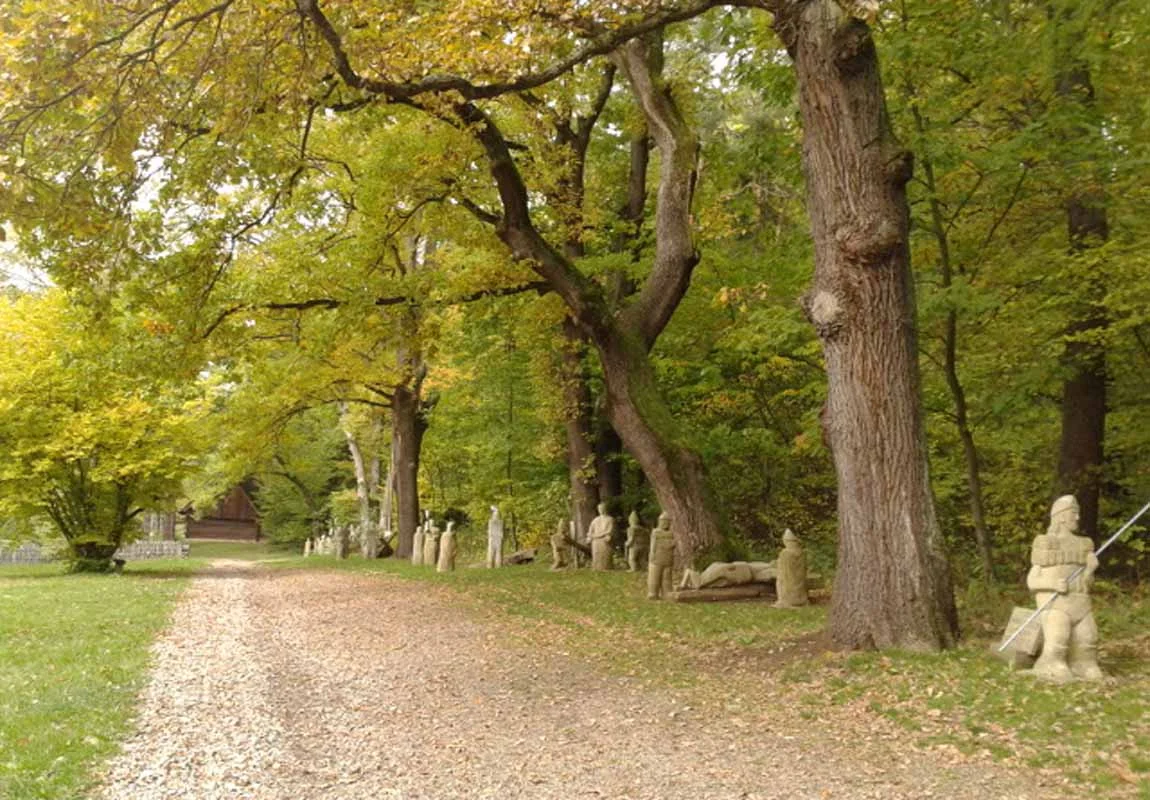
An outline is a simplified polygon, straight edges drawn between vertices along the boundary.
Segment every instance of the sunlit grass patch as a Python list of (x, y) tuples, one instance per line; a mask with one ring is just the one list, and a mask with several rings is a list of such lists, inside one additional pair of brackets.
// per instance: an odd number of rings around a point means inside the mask
[(60, 564), (0, 569), (0, 796), (6, 800), (80, 798), (96, 765), (111, 754), (128, 728), (137, 693), (145, 681), (151, 641), (167, 620), (172, 607), (196, 563), (186, 560), (130, 563), (124, 575), (65, 575)]

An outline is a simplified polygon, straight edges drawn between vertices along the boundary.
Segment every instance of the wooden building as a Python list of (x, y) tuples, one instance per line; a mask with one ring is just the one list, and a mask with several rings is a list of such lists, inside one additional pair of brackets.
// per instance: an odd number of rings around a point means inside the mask
[(186, 535), (187, 539), (224, 539), (242, 541), (258, 541), (261, 535), (259, 514), (247, 490), (244, 485), (237, 485), (214, 508), (199, 519), (188, 518), (187, 522)]

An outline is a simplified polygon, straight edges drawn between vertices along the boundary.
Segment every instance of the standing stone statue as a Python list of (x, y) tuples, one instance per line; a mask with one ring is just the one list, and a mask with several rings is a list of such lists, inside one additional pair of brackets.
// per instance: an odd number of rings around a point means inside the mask
[(420, 567), (423, 563), (425, 532), (424, 528), (426, 523), (416, 527), (413, 539), (411, 558), (411, 565)]
[(423, 552), (422, 564), (428, 567), (437, 566), (437, 561), (440, 531), (431, 518), (429, 517), (424, 535)]
[(615, 519), (607, 514), (607, 503), (600, 503), (598, 507), (599, 515), (593, 520), (588, 528), (587, 537), (590, 543), (592, 554), (592, 569), (600, 571), (612, 570), (612, 541), (615, 529)]
[(454, 521), (448, 521), (446, 529), (441, 537), (439, 547), (438, 562), (436, 568), (438, 572), (445, 572), (454, 571), (455, 567), (456, 547), (454, 525)]
[(626, 543), (626, 548), (628, 567), (628, 571), (633, 572), (640, 571), (645, 565), (648, 553), (650, 536), (649, 531), (641, 526), (637, 512), (633, 510), (629, 516)]
[[(1054, 600), (1034, 624), (1041, 623), (1042, 637), (1041, 651), (1032, 670), (1036, 676), (1057, 682), (1064, 682), (1075, 679), (1097, 680), (1104, 677), (1097, 663), (1097, 630), (1089, 593), (1098, 564), (1091, 539), (1076, 535), (1080, 513), (1078, 503), (1074, 495), (1063, 495), (1052, 504), (1050, 525), (1047, 534), (1037, 536), (1032, 544), (1031, 563), (1027, 584), (1039, 608), (1053, 596)], [(1086, 568), (1072, 582), (1070, 577), (1080, 566)]]
[(651, 532), (648, 565), (648, 599), (658, 599), (670, 586), (675, 550), (673, 534), (670, 529), (671, 519), (668, 513), (664, 512), (659, 515), (657, 527)]
[(775, 608), (789, 608), (809, 605), (807, 585), (807, 569), (805, 553), (798, 538), (790, 529), (786, 529), (783, 536), (784, 547), (778, 557), (776, 564), (777, 571)]
[(502, 545), (504, 529), (503, 522), (497, 506), (490, 506), (492, 513), (487, 525), (488, 543), (486, 561), (487, 568), (496, 568), (502, 566)]
[(558, 524), (556, 532), (552, 535), (550, 540), (552, 549), (553, 561), (551, 568), (552, 572), (568, 567), (571, 554), (571, 547), (567, 539), (567, 535), (569, 524), (567, 520), (560, 520)]
[(312, 555), (313, 546), (311, 538), (308, 538), (305, 542), (303, 553), (304, 558), (309, 557)]

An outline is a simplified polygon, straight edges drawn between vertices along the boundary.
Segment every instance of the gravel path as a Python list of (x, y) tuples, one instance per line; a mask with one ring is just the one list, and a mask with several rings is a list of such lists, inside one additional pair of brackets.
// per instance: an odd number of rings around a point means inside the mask
[(97, 797), (103, 800), (195, 799), (510, 798), (722, 799), (745, 798), (1043, 798), (1059, 794), (1031, 788), (1016, 775), (991, 764), (950, 764), (938, 753), (911, 750), (882, 730), (863, 737), (827, 729), (827, 720), (802, 722), (785, 710), (772, 710), (769, 697), (724, 697), (726, 709), (682, 691), (655, 689), (638, 680), (607, 675), (545, 643), (530, 648), (512, 644), (496, 622), (477, 618), (449, 591), (389, 578), (313, 572), (270, 572), (243, 562), (217, 562), (214, 571), (196, 579), (176, 609), (172, 626), (155, 646), (154, 676), (143, 697), (137, 732), (108, 767)]

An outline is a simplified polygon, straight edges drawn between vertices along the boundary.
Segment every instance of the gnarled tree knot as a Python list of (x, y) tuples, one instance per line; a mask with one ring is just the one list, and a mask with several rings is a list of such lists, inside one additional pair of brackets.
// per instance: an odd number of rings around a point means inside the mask
[(843, 329), (845, 322), (845, 312), (839, 298), (834, 294), (825, 290), (820, 290), (808, 295), (803, 298), (803, 307), (807, 317), (822, 340), (833, 340)]

